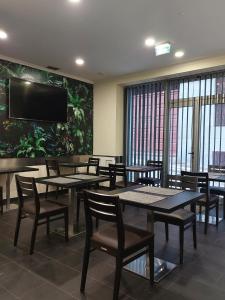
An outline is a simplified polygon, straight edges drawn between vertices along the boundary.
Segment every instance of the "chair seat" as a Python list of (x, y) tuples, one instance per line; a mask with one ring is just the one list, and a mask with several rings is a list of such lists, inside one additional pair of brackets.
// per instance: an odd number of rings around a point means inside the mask
[(190, 222), (195, 218), (195, 214), (193, 212), (183, 209), (179, 209), (171, 213), (166, 214), (168, 213), (155, 212), (154, 215), (155, 221), (159, 221), (172, 223), (174, 222), (175, 224), (179, 223), (186, 224)]
[[(64, 209), (68, 206), (61, 205), (50, 201), (44, 200), (42, 201), (40, 201), (40, 214), (44, 214), (53, 213)], [(32, 202), (26, 202), (28, 203), (24, 203), (24, 205), (23, 210), (27, 213), (32, 214), (36, 214), (36, 208), (34, 203)]]
[[(125, 235), (125, 241), (124, 250), (130, 250), (140, 245), (140, 247), (144, 244), (145, 244), (153, 238), (153, 233), (128, 225), (124, 225)], [(107, 250), (118, 250), (118, 241), (117, 230), (115, 226), (108, 226), (108, 227), (99, 231), (94, 232), (94, 233), (91, 239), (95, 244), (98, 244), (102, 246), (107, 249), (101, 249), (106, 251), (107, 253)]]
[(141, 184), (150, 185), (154, 185), (159, 184), (161, 183), (161, 179), (157, 178), (143, 177), (142, 178), (138, 178), (137, 182)]
[[(212, 205), (219, 201), (219, 200), (218, 196), (214, 195), (211, 195), (209, 200), (208, 203), (210, 205)], [(201, 198), (203, 199), (199, 199), (197, 202), (198, 205), (206, 206), (207, 204), (207, 200), (206, 198)]]

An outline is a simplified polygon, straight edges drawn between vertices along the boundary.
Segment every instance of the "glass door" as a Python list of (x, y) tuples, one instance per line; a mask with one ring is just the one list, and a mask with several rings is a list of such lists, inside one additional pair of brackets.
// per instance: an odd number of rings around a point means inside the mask
[(168, 168), (169, 180), (176, 182), (176, 176), (180, 174), (181, 170), (192, 171), (208, 171), (209, 164), (221, 163), (225, 158), (225, 142), (223, 142), (222, 136), (225, 132), (221, 126), (225, 120), (225, 108), (222, 103), (217, 94), (219, 85), (217, 80), (214, 76), (206, 77), (192, 78), (181, 80), (171, 81), (169, 87), (169, 107), (168, 105), (169, 119), (168, 152), (169, 153)]

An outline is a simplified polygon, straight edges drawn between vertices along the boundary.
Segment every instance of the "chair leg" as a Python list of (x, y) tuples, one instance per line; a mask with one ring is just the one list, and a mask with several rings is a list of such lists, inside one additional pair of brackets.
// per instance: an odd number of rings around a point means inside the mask
[(183, 264), (183, 256), (184, 240), (184, 227), (183, 225), (179, 227), (179, 234), (180, 238), (179, 236), (180, 242), (180, 264)]
[(45, 199), (47, 199), (48, 195), (48, 191), (49, 187), (47, 184), (46, 186)]
[(216, 205), (216, 227), (218, 227), (219, 223), (219, 200)]
[(149, 261), (150, 277), (150, 283), (152, 287), (154, 284), (154, 241), (153, 239), (149, 247)]
[(1, 215), (3, 215), (3, 201), (1, 199), (1, 204), (0, 202), (1, 208)]
[(65, 241), (68, 242), (69, 240), (68, 232), (69, 228), (68, 212), (68, 209), (66, 209), (64, 215), (64, 219), (65, 233)]
[(58, 198), (59, 188), (57, 186), (56, 191), (56, 201)]
[(83, 262), (82, 273), (81, 280), (80, 291), (83, 293), (85, 289), (86, 281), (87, 274), (89, 261), (90, 253), (90, 248), (89, 241), (86, 241), (85, 249), (84, 251)]
[(51, 235), (50, 234), (50, 226), (49, 217), (47, 217), (47, 222), (46, 224), (47, 236)]
[(223, 219), (225, 219), (225, 194), (223, 197)]
[(77, 203), (76, 214), (76, 220), (77, 224), (79, 224), (80, 210), (80, 203), (81, 201), (78, 195), (77, 199)]
[(19, 208), (18, 213), (16, 227), (14, 239), (14, 246), (16, 247), (17, 245), (19, 233), (21, 221), (21, 214), (22, 214), (20, 209)]
[(3, 215), (3, 194), (2, 187), (0, 187), (0, 201), (1, 211), (1, 215)]
[(115, 274), (114, 287), (113, 300), (118, 300), (120, 284), (122, 269), (122, 261), (121, 257), (117, 257), (116, 260), (116, 269)]
[(166, 221), (165, 226), (166, 241), (168, 242), (169, 240), (169, 225)]
[(99, 227), (99, 220), (100, 219), (96, 218), (96, 229), (100, 228)]
[(196, 223), (196, 218), (193, 222), (193, 244), (195, 249), (197, 249), (197, 238)]
[(38, 219), (36, 216), (34, 222), (33, 227), (31, 241), (30, 251), (30, 255), (33, 254), (34, 247), (36, 238), (36, 235), (38, 223)]
[(208, 228), (209, 214), (209, 209), (206, 205), (205, 212), (205, 221), (204, 234), (207, 234)]

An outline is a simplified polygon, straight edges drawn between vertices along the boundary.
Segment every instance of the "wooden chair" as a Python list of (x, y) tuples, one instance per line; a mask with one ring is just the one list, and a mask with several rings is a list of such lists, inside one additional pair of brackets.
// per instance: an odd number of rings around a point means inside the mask
[[(180, 209), (172, 213), (167, 214), (167, 213), (154, 212), (154, 217), (156, 222), (165, 222), (166, 241), (170, 240), (169, 239), (169, 224), (179, 226), (179, 233), (180, 255), (180, 264), (183, 264), (184, 239), (184, 234), (185, 230), (191, 227), (192, 227), (193, 233), (193, 242), (195, 250), (197, 248), (196, 229), (196, 220), (195, 205), (196, 204), (192, 205), (192, 212), (185, 209)], [(181, 185), (183, 190), (197, 191), (197, 181), (195, 177), (191, 177), (186, 175), (185, 172), (181, 172)], [(182, 193), (180, 196), (182, 197)]]
[(98, 184), (97, 185), (97, 189), (104, 190), (109, 190), (109, 191), (113, 189), (114, 181), (114, 174), (112, 168), (111, 168), (108, 166), (100, 166), (99, 165), (98, 176), (106, 176), (110, 178), (109, 185), (110, 186), (102, 186)]
[(3, 189), (1, 185), (0, 187), (0, 201), (1, 213), (2, 216), (3, 212), (3, 207), (4, 203), (3, 198)]
[(91, 174), (90, 172), (90, 168), (93, 167), (95, 167), (95, 171), (94, 174), (96, 175), (98, 174), (99, 166), (100, 159), (99, 158), (91, 157), (90, 157), (88, 161), (89, 166), (88, 164), (87, 169), (87, 174)]
[[(126, 166), (123, 164), (109, 164), (110, 171), (112, 174), (111, 190), (112, 189), (114, 189), (126, 187), (128, 186), (127, 174), (126, 170)], [(122, 177), (122, 179), (121, 181), (117, 181), (117, 177)]]
[[(122, 214), (120, 206), (119, 198), (115, 196), (104, 195), (91, 192), (85, 192), (85, 198), (84, 203), (85, 207), (86, 227), (86, 241), (83, 259), (83, 264), (80, 291), (83, 293), (85, 288), (90, 253), (95, 250), (100, 250), (116, 258), (116, 267), (114, 283), (114, 289), (113, 300), (118, 300), (122, 267), (124, 266), (145, 253), (149, 253), (150, 281), (153, 286), (154, 281), (154, 234), (147, 231), (123, 224)], [(106, 222), (103, 223), (109, 223), (109, 225), (104, 224), (103, 228), (99, 227), (95, 232), (93, 228), (93, 217)]]
[[(154, 186), (159, 185), (157, 186), (162, 185), (162, 170), (160, 171), (156, 171), (159, 172), (159, 178), (151, 177), (150, 178), (148, 172), (146, 172), (145, 177), (141, 177), (137, 179), (137, 183), (143, 184), (146, 185), (150, 185)], [(163, 162), (161, 161), (148, 160), (146, 165), (148, 166), (159, 167), (162, 169), (163, 167)]]
[[(98, 176), (108, 176), (110, 179), (109, 187), (105, 186), (102, 186), (98, 184), (93, 185), (95, 186), (90, 186), (89, 189), (93, 189), (96, 192), (100, 192), (100, 193), (104, 191), (109, 191), (113, 189), (113, 185), (114, 181), (113, 173), (109, 166), (99, 166), (98, 169)], [(76, 214), (76, 220), (77, 224), (79, 224), (80, 212), (80, 204), (83, 199), (84, 199), (84, 195), (82, 191), (81, 191), (79, 192), (78, 193), (77, 201)]]
[(183, 172), (184, 175), (190, 176), (194, 176), (198, 178), (198, 185), (200, 192), (204, 193), (205, 197), (197, 201), (197, 205), (199, 206), (200, 214), (202, 211), (202, 207), (206, 208), (205, 209), (205, 224), (204, 233), (207, 234), (209, 218), (209, 211), (215, 208), (216, 210), (216, 226), (218, 226), (219, 222), (219, 198), (217, 195), (213, 195), (210, 193), (209, 180), (208, 173), (204, 172), (195, 172), (197, 173), (191, 172)]
[[(209, 186), (210, 194), (218, 195), (223, 197), (223, 217), (225, 220), (225, 187), (215, 186)], [(224, 175), (225, 175), (225, 166), (215, 165), (209, 165), (208, 167), (208, 171), (211, 172), (220, 173)]]
[(60, 219), (64, 219), (65, 225), (65, 240), (68, 241), (68, 207), (64, 206), (45, 200), (40, 201), (36, 186), (35, 179), (33, 178), (16, 175), (16, 183), (18, 195), (19, 204), (17, 221), (15, 234), (14, 241), (14, 246), (17, 246), (21, 220), (27, 217), (34, 219), (31, 241), (30, 250), (30, 254), (33, 254), (36, 236), (37, 228), (40, 225), (47, 224), (47, 235), (49, 235), (50, 229), (50, 222), (55, 221)]
[[(45, 159), (46, 169), (47, 175), (48, 177), (53, 176), (60, 176), (60, 170), (58, 161), (54, 159)], [(46, 190), (45, 197), (47, 200), (49, 185), (46, 185)], [(57, 186), (56, 191), (56, 200), (58, 197), (58, 193), (59, 189)]]

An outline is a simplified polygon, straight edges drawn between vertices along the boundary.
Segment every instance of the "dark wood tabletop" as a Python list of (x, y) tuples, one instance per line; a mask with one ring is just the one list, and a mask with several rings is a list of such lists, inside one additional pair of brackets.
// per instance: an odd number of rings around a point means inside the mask
[(85, 167), (91, 165), (87, 162), (70, 162), (66, 163), (59, 163), (60, 166), (65, 167), (72, 168)]
[(93, 175), (88, 179), (81, 179), (79, 176), (82, 174), (78, 174), (76, 175), (59, 176), (45, 177), (35, 178), (35, 181), (40, 184), (50, 185), (59, 187), (70, 188), (74, 188), (85, 187), (91, 184), (110, 181), (110, 177), (106, 176), (97, 176)]
[(24, 172), (39, 171), (39, 169), (38, 168), (30, 167), (23, 166), (20, 166), (16, 167), (12, 167), (4, 168), (0, 168), (0, 174), (10, 174)]
[(220, 172), (222, 173), (209, 172), (208, 175), (209, 175), (209, 179), (210, 181), (225, 182), (225, 173)]
[(138, 165), (135, 165), (131, 166), (127, 166), (126, 169), (127, 171), (132, 172), (145, 172), (160, 171), (162, 170), (162, 167), (156, 166), (144, 166)]
[[(205, 196), (203, 193), (194, 192), (188, 191), (184, 191), (180, 190), (180, 193), (172, 195), (168, 195), (172, 189), (164, 189), (155, 187), (155, 188), (148, 187), (148, 191), (140, 191), (141, 185), (135, 185), (135, 186), (112, 191), (110, 194), (118, 195), (121, 201), (126, 204), (150, 210), (162, 212), (166, 213), (170, 213), (178, 209), (183, 207), (194, 203), (198, 200)], [(132, 199), (129, 200), (126, 192), (133, 192), (136, 198), (134, 202)], [(149, 197), (150, 201), (145, 203), (143, 199)], [(162, 191), (165, 190), (166, 194)], [(157, 189), (160, 191), (157, 193)], [(151, 204), (151, 199), (153, 199)], [(150, 191), (153, 190), (153, 192)]]

